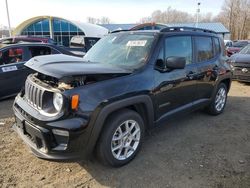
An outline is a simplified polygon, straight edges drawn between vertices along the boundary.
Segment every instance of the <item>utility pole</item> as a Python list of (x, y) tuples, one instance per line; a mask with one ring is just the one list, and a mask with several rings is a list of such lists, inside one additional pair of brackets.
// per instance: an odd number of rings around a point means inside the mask
[(196, 21), (195, 27), (197, 28), (198, 27), (199, 19), (200, 7), (201, 3), (199, 1), (197, 4), (197, 8)]
[(10, 38), (11, 36), (11, 28), (9, 14), (8, 6), (8, 2), (9, 1), (5, 0), (6, 6), (7, 16), (8, 20), (9, 34)]

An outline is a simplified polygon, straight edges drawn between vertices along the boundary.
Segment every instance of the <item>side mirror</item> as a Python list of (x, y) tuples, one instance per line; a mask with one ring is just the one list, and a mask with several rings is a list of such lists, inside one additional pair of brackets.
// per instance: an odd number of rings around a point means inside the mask
[(163, 59), (157, 59), (155, 66), (157, 67), (155, 68), (161, 72), (165, 72), (167, 69), (166, 65)]
[(184, 57), (176, 57), (172, 56), (174, 57), (168, 57), (166, 61), (166, 67), (170, 69), (183, 69), (185, 68), (186, 60)]
[(173, 57), (175, 56), (167, 58), (167, 60), (165, 61), (161, 59), (157, 59), (156, 64), (156, 69), (162, 72), (171, 71), (169, 70), (177, 69), (181, 69), (185, 68), (186, 60), (184, 57)]

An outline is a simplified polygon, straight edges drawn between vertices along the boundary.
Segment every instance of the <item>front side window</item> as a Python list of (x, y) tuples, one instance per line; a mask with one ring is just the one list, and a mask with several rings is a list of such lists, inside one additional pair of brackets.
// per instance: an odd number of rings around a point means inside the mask
[(21, 62), (23, 59), (23, 49), (21, 48), (12, 48), (8, 49), (0, 53), (0, 65), (10, 64), (15, 63)]
[(186, 60), (186, 64), (191, 64), (192, 62), (192, 41), (191, 36), (180, 36), (176, 37), (169, 37), (165, 39), (165, 58), (167, 61), (167, 58), (172, 57), (184, 57)]
[(85, 61), (108, 64), (114, 65), (126, 68), (138, 68), (143, 65), (144, 65), (148, 56), (154, 40), (154, 35), (141, 34), (119, 33), (115, 33), (117, 34), (112, 34), (105, 37), (100, 40), (88, 51), (84, 57)]
[(198, 62), (202, 62), (207, 61), (213, 58), (213, 46), (211, 37), (195, 37), (196, 48), (197, 54), (197, 60)]

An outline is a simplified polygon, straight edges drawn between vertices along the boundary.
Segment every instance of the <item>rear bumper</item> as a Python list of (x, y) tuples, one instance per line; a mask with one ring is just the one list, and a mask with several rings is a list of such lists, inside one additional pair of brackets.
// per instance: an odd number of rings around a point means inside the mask
[(88, 143), (89, 135), (87, 127), (88, 127), (88, 121), (82, 118), (76, 117), (71, 118), (63, 120), (46, 122), (35, 120), (32, 121), (29, 117), (35, 117), (31, 114), (27, 114), (26, 109), (21, 108), (23, 100), (18, 100), (20, 101), (15, 101), (13, 108), (16, 121), (13, 127), (15, 131), (21, 138), (30, 148), (31, 150), (37, 157), (52, 160), (72, 160), (83, 159), (89, 156), (88, 150), (86, 150)]

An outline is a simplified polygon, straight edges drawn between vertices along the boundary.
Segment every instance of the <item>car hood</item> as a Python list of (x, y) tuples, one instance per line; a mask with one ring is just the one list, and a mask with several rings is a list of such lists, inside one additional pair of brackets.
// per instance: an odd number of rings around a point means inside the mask
[(250, 54), (234, 54), (234, 55), (230, 57), (230, 60), (234, 62), (233, 65), (236, 66), (245, 66), (250, 67)]
[(63, 77), (70, 76), (82, 75), (101, 74), (127, 74), (133, 72), (130, 70), (125, 69), (112, 65), (111, 65), (100, 63), (85, 62), (82, 58), (80, 58), (61, 54), (59, 55), (53, 55), (39, 56), (32, 58), (24, 65), (36, 71), (46, 75), (54, 77), (59, 79)]
[(228, 51), (237, 52), (241, 50), (241, 48), (237, 47), (228, 47), (227, 49)]

